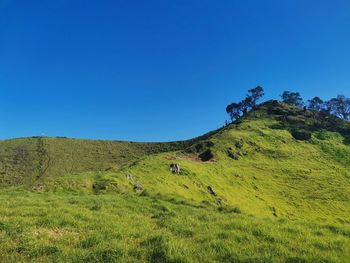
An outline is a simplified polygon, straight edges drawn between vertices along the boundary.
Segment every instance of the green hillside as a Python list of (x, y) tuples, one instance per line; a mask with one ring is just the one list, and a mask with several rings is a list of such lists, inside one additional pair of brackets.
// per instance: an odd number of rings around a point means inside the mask
[(0, 185), (16, 185), (32, 183), (46, 177), (52, 177), (70, 174), (75, 174), (90, 171), (96, 171), (115, 170), (127, 165), (131, 164), (140, 158), (151, 154), (182, 149), (189, 146), (198, 141), (211, 135), (211, 132), (200, 137), (186, 141), (163, 143), (141, 143), (121, 141), (91, 140), (71, 139), (62, 137), (60, 138), (34, 137), (0, 141)]
[[(32, 138), (1, 142), (1, 164), (2, 188), (0, 192), (0, 262), (7, 262), (189, 262), (349, 262), (350, 255), (350, 124), (345, 121), (272, 101), (263, 104), (236, 122), (224, 128), (190, 141), (170, 143), (139, 143), (77, 140), (58, 138)], [(180, 165), (180, 174), (169, 171), (172, 164)]]

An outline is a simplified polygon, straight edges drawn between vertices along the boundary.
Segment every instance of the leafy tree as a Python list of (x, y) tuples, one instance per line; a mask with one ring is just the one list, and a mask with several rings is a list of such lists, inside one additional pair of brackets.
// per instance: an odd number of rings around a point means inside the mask
[(250, 98), (250, 102), (251, 102), (249, 106), (252, 108), (255, 108), (258, 100), (260, 99), (265, 95), (264, 90), (261, 86), (257, 86), (256, 88), (248, 90), (248, 93), (247, 98)]
[(229, 115), (232, 121), (236, 120), (237, 119), (241, 116), (242, 108), (242, 107), (241, 103), (231, 103), (226, 107), (226, 111)]
[(332, 114), (340, 118), (342, 118), (348, 120), (350, 119), (350, 99), (342, 95), (339, 95), (335, 98), (333, 98), (326, 103), (327, 107), (327, 111), (331, 114)]
[(241, 107), (241, 112), (242, 110), (243, 115), (247, 113), (252, 107), (253, 102), (251, 97), (247, 96), (246, 98), (239, 103)]
[(337, 102), (336, 98), (332, 98), (332, 99), (326, 102), (325, 112), (328, 112), (326, 113), (331, 114), (337, 116)]
[(321, 98), (317, 97), (312, 98), (314, 99), (308, 100), (308, 106), (307, 104), (308, 109), (316, 111), (321, 111), (323, 110), (325, 106), (325, 103)]
[(253, 108), (255, 108), (258, 100), (264, 95), (264, 90), (262, 87), (258, 86), (256, 88), (248, 90), (248, 94), (244, 100), (243, 100), (238, 103), (233, 103), (229, 104), (226, 108), (226, 112), (230, 115), (231, 120), (233, 121), (245, 114)]
[(303, 100), (299, 92), (296, 92), (284, 91), (282, 95), (281, 96), (283, 102), (287, 104), (292, 105), (299, 107), (303, 107), (304, 103), (303, 104)]
[(349, 120), (350, 118), (350, 99), (345, 97), (346, 96), (341, 95), (337, 97), (338, 103), (338, 114), (344, 119)]

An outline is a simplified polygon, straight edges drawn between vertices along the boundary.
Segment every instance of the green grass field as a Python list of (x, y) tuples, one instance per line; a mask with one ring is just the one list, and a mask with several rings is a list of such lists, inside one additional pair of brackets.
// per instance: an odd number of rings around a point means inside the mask
[(200, 204), (182, 199), (142, 196), (131, 194), (77, 194), (65, 192), (47, 193), (33, 193), (25, 191), (8, 190), (1, 193), (0, 262), (152, 262), (347, 262), (350, 256), (350, 226), (344, 222), (331, 223), (306, 220), (289, 220), (285, 218), (270, 218), (260, 217), (227, 209), (222, 210), (210, 204)]
[[(285, 106), (271, 103), (262, 106), (238, 122), (192, 141), (160, 144), (142, 144), (122, 142), (80, 141), (46, 138), (41, 146), (50, 162), (49, 168), (42, 173), (43, 167), (38, 149), (38, 138), (1, 142), (7, 146), (1, 149), (3, 185), (0, 191), (0, 262), (350, 262), (350, 147), (348, 143), (349, 123), (336, 120), (323, 121), (312, 113)], [(297, 140), (291, 135), (296, 128), (311, 133), (311, 138), (307, 140)], [(25, 147), (27, 154), (17, 162), (12, 150), (19, 146)], [(174, 174), (168, 169), (173, 162), (181, 166), (181, 174)], [(143, 190), (135, 191), (134, 185), (141, 185)], [(73, 164), (74, 170), (65, 169)]]

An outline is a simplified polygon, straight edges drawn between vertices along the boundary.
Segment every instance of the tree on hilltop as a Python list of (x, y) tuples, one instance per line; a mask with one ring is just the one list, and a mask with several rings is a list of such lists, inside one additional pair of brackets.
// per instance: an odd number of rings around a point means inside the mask
[(258, 100), (263, 97), (264, 93), (264, 89), (260, 86), (257, 86), (256, 88), (248, 90), (248, 94), (245, 99), (237, 103), (234, 103), (236, 102), (230, 104), (226, 107), (226, 111), (229, 115), (232, 121), (233, 121), (239, 118), (243, 115), (244, 115), (252, 109), (255, 108)]
[(315, 97), (310, 100), (308, 100), (308, 104), (307, 106), (309, 110), (318, 111), (320, 111), (324, 109), (325, 107), (325, 102), (319, 97)]
[(348, 120), (350, 119), (350, 99), (342, 95), (339, 95), (335, 98), (333, 98), (326, 103), (327, 111), (331, 114), (338, 117), (343, 119)]
[(241, 104), (239, 103), (233, 103), (229, 104), (226, 108), (226, 111), (229, 115), (232, 121), (236, 120), (237, 119), (241, 116), (242, 108)]
[(241, 106), (241, 110), (244, 116), (248, 111), (250, 111), (252, 108), (252, 98), (248, 96), (238, 104), (242, 105)]
[(296, 92), (284, 91), (282, 95), (281, 94), (282, 102), (284, 103), (295, 106), (299, 107), (303, 107), (304, 103), (303, 104), (303, 100), (299, 92)]
[(248, 90), (248, 93), (247, 98), (250, 98), (251, 105), (250, 103), (251, 108), (255, 108), (258, 100), (262, 98), (265, 95), (264, 90), (261, 86), (257, 86), (256, 88)]

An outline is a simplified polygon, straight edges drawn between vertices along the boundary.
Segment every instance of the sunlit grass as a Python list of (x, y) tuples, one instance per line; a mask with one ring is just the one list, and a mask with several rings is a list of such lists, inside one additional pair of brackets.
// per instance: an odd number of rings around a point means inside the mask
[[(348, 167), (350, 160), (350, 147), (341, 133), (320, 130), (312, 132), (312, 139), (305, 141), (299, 141), (293, 138), (289, 130), (280, 128), (280, 123), (273, 118), (248, 118), (236, 125), (231, 125), (189, 149), (150, 154), (132, 152), (122, 167), (98, 171), (65, 172), (63, 176), (45, 176), (20, 186), (0, 189), (0, 262), (348, 262), (350, 258), (350, 175)], [(198, 149), (210, 151), (214, 158), (204, 162), (198, 158)], [(168, 169), (173, 162), (181, 166), (181, 174), (174, 174)], [(86, 170), (98, 160), (88, 157), (82, 164)], [(134, 191), (135, 184), (143, 186), (141, 191)], [(108, 157), (105, 161), (109, 163), (115, 159)], [(122, 154), (127, 148), (117, 150)], [(233, 152), (239, 158), (231, 158)], [(96, 155), (103, 159), (103, 155)]]
[(169, 199), (139, 196), (135, 194), (124, 194), (80, 195), (64, 193), (32, 193), (20, 191), (2, 191), (0, 195), (1, 206), (0, 213), (0, 258), (1, 262), (22, 262), (26, 261), (45, 262), (51, 261), (62, 262), (209, 262), (217, 261), (224, 262), (245, 262), (249, 260), (261, 262), (304, 262), (341, 262), (349, 256), (350, 229), (347, 224), (330, 224), (311, 222), (302, 220), (290, 221), (279, 219), (260, 218), (250, 215), (218, 210), (215, 206), (198, 204), (179, 199)]

